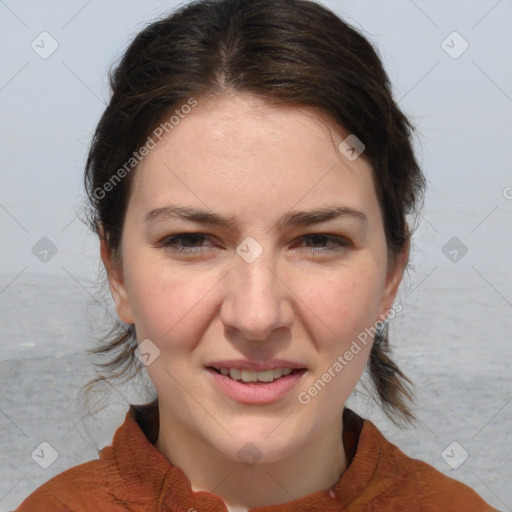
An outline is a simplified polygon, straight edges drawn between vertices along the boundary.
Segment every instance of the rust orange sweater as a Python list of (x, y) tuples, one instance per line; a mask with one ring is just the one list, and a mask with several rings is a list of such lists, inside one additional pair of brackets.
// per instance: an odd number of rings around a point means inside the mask
[[(158, 432), (158, 408), (154, 403), (142, 406), (131, 406), (123, 423), (115, 433), (112, 444), (102, 449), (99, 458), (71, 468), (59, 474), (33, 492), (14, 512), (197, 512), (228, 512), (220, 497), (208, 492), (193, 492), (187, 477), (178, 467), (171, 464), (154, 446)], [(322, 511), (371, 512), (456, 512), (497, 512), (466, 485), (445, 476), (428, 464), (407, 456), (384, 438), (374, 424), (361, 418), (351, 410), (345, 409), (343, 416), (344, 428), (343, 439), (350, 465), (333, 488), (317, 492), (285, 504), (251, 509), (252, 512)]]

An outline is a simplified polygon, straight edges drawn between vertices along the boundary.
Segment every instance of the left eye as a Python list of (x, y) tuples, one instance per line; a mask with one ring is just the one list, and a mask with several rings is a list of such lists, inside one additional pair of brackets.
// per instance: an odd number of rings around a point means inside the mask
[[(336, 236), (331, 235), (317, 234), (306, 234), (299, 238), (306, 240), (306, 246), (311, 249), (307, 252), (323, 252), (335, 250), (339, 250), (351, 244), (344, 238)], [(335, 242), (331, 245), (326, 245), (328, 241)], [(311, 247), (316, 245), (320, 245), (322, 247)]]

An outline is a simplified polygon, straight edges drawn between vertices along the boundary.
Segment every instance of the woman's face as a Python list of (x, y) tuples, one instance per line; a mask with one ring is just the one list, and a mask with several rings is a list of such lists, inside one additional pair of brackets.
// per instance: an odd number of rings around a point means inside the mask
[[(145, 340), (141, 350), (147, 371), (155, 387), (164, 421), (232, 460), (240, 459), (239, 451), (252, 442), (263, 462), (283, 459), (339, 423), (344, 403), (359, 379), (371, 349), (371, 336), (363, 343), (365, 330), (373, 327), (392, 306), (403, 268), (403, 261), (389, 271), (383, 221), (368, 162), (362, 156), (352, 161), (337, 149), (342, 139), (311, 109), (271, 107), (251, 95), (203, 99), (147, 155), (135, 173), (122, 236), (122, 269), (110, 276), (111, 289), (120, 319), (135, 326), (139, 343)], [(284, 368), (295, 371), (271, 382), (235, 382), (235, 378), (270, 380)], [(253, 368), (266, 373), (239, 372)], [(219, 373), (220, 368), (229, 368), (229, 375)], [(106, 264), (110, 256), (101, 248)]]

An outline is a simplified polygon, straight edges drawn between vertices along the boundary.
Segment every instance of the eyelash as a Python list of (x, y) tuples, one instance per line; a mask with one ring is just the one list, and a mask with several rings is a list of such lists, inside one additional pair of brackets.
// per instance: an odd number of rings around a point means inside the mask
[[(201, 233), (180, 233), (182, 234), (171, 235), (158, 244), (157, 247), (168, 249), (174, 252), (178, 253), (199, 254), (204, 246), (192, 247), (188, 247), (184, 245), (176, 245), (175, 241), (184, 241), (188, 240), (190, 243), (190, 238), (194, 239), (201, 238), (207, 238), (208, 235)], [(312, 237), (318, 237), (326, 241), (330, 240), (335, 242), (337, 244), (326, 248), (309, 248), (308, 252), (315, 254), (324, 253), (341, 250), (351, 245), (351, 242), (346, 238), (337, 236), (318, 233), (302, 235), (299, 239), (306, 239)]]

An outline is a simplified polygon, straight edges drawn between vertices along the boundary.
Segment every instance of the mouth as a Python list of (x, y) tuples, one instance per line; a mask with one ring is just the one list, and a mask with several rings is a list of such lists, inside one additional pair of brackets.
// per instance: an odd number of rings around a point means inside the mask
[(259, 371), (237, 368), (218, 368), (211, 366), (206, 367), (216, 373), (235, 381), (243, 383), (268, 384), (287, 377), (291, 375), (296, 376), (298, 374), (302, 374), (307, 370), (304, 368), (276, 368), (263, 371)]
[(206, 366), (205, 370), (210, 377), (213, 387), (223, 395), (236, 402), (248, 405), (268, 405), (289, 398), (294, 390), (299, 387), (307, 368), (276, 367), (257, 371), (253, 369), (229, 367), (219, 364), (220, 368), (213, 366)]
[(303, 363), (286, 358), (274, 358), (259, 362), (248, 359), (220, 359), (213, 361), (208, 361), (204, 366), (206, 372), (214, 389), (230, 399), (242, 404), (253, 405), (267, 405), (284, 400), (289, 400), (293, 393), (304, 381), (309, 370)]

